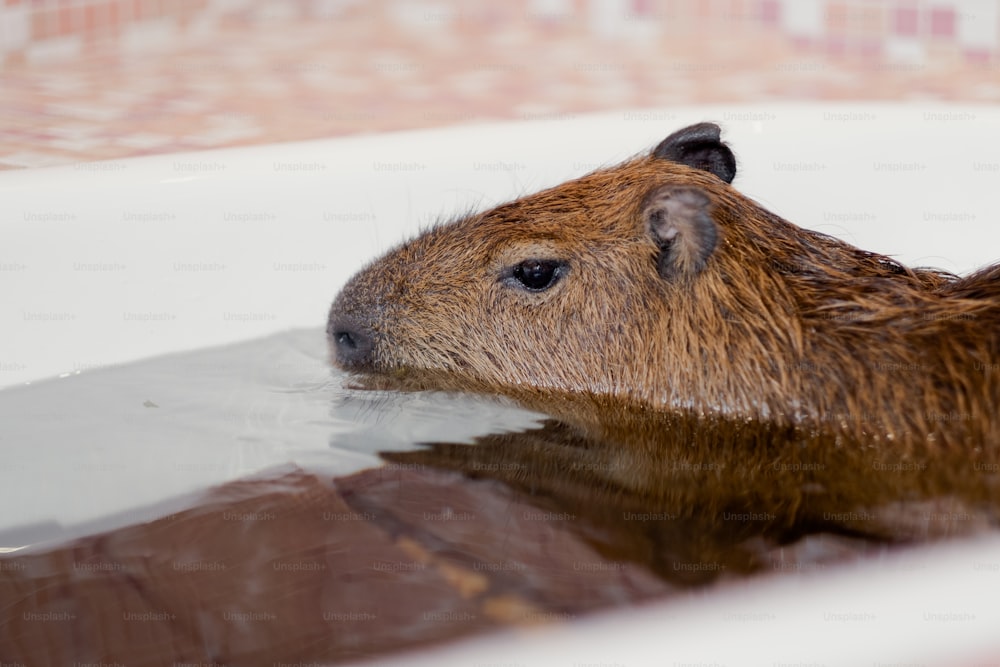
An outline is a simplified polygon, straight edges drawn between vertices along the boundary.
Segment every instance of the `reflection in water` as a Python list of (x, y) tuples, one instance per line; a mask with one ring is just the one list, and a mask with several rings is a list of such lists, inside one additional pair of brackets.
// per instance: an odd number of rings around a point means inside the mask
[(675, 585), (697, 584), (756, 571), (810, 568), (882, 547), (981, 532), (997, 524), (1000, 494), (996, 447), (975, 452), (898, 451), (889, 443), (874, 446), (789, 427), (712, 417), (657, 413), (588, 397), (525, 398), (525, 406), (554, 416), (540, 427), (523, 433), (485, 436), (475, 446), (438, 443), (421, 450), (382, 454), (394, 463), (458, 470), (470, 477), (501, 480), (540, 507), (572, 514), (574, 530), (606, 558), (638, 563)]
[(525, 407), (551, 417), (524, 430), (479, 437), (474, 444), (434, 443), (418, 449), (382, 452), (387, 465), (334, 479), (297, 469), (217, 487), (195, 507), (158, 520), (80, 539), (62, 546), (15, 553), (0, 560), (0, 658), (33, 665), (97, 662), (148, 665), (190, 662), (251, 665), (309, 661), (342, 661), (496, 628), (571, 619), (587, 611), (664, 596), (757, 573), (800, 572), (902, 545), (992, 529), (998, 519), (998, 459), (994, 445), (975, 452), (895, 451), (890, 442), (874, 446), (773, 425), (686, 415), (665, 415), (588, 397), (520, 396)]

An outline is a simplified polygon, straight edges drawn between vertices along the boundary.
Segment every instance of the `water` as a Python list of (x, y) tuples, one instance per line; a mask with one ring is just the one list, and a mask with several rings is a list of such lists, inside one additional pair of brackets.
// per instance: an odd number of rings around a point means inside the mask
[(295, 466), (337, 477), (382, 464), (377, 452), (407, 450), (426, 440), (470, 441), (476, 435), (528, 427), (538, 422), (538, 416), (503, 402), (436, 392), (407, 393), (351, 390), (347, 378), (331, 367), (322, 329), (301, 329), (249, 342), (160, 357), (116, 367), (95, 369), (0, 392), (0, 445), (4, 451), (4, 464), (0, 472), (0, 548), (9, 549), (149, 520), (195, 502), (192, 495), (218, 484), (251, 475), (266, 476)]
[(0, 476), (0, 579), (0, 660), (22, 664), (117, 663), (128, 665), (338, 663), (501, 628), (565, 621), (599, 609), (685, 594), (691, 587), (724, 586), (750, 576), (807, 577), (846, 562), (881, 556), (909, 544), (995, 531), (1000, 503), (997, 451), (974, 463), (965, 452), (902, 452), (870, 445), (845, 446), (834, 436), (750, 421), (660, 413), (595, 397), (523, 393), (524, 410), (504, 399), (449, 392), (359, 390), (329, 366), (324, 332), (310, 328), (243, 343), (91, 371), (0, 392), (0, 419), (6, 464)]

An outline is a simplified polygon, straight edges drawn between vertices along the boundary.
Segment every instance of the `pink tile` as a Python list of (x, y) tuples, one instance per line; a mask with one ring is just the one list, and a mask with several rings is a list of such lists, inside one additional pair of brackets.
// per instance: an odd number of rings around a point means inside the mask
[(83, 33), (92, 34), (102, 28), (98, 8), (92, 4), (88, 4), (83, 9)]
[(828, 35), (825, 40), (824, 44), (826, 52), (830, 55), (836, 57), (843, 57), (847, 52), (847, 42), (843, 36), (835, 35)]
[(919, 14), (916, 6), (907, 3), (898, 5), (894, 10), (892, 16), (892, 30), (893, 34), (901, 36), (915, 36), (918, 34), (919, 20)]
[(826, 8), (826, 28), (828, 32), (834, 32), (840, 34), (848, 31), (848, 14), (849, 10), (846, 2), (830, 2)]
[(758, 5), (758, 15), (762, 23), (769, 25), (776, 25), (781, 21), (779, 0), (761, 0)]
[(32, 11), (31, 20), (31, 41), (37, 41), (45, 39), (54, 34), (54, 13), (47, 11), (36, 11)]
[(632, 15), (639, 17), (649, 16), (653, 10), (653, 4), (651, 0), (632, 0)]
[(78, 14), (80, 10), (76, 7), (64, 7), (57, 9), (57, 19), (58, 23), (57, 32), (58, 36), (65, 36), (73, 34), (79, 30), (80, 23)]
[(979, 65), (988, 65), (995, 59), (995, 55), (991, 53), (988, 49), (982, 48), (968, 48), (964, 50), (964, 55), (967, 62)]
[(863, 39), (856, 45), (858, 53), (864, 60), (871, 61), (877, 61), (881, 59), (884, 50), (882, 42), (874, 39)]
[(933, 37), (954, 38), (956, 19), (954, 9), (942, 7), (935, 7), (930, 10), (930, 33)]

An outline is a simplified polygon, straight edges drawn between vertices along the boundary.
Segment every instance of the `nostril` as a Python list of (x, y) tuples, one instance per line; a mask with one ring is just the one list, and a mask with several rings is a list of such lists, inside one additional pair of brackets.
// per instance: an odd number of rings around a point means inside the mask
[(374, 332), (368, 327), (353, 318), (341, 316), (331, 318), (328, 328), (328, 333), (335, 347), (336, 360), (339, 365), (354, 370), (359, 370), (372, 365), (374, 357)]

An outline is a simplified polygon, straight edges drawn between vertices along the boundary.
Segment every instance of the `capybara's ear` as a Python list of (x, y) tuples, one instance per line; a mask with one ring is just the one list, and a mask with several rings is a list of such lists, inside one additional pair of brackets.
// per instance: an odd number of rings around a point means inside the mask
[(659, 246), (658, 269), (661, 276), (666, 279), (692, 277), (702, 270), (716, 247), (718, 236), (718, 229), (710, 214), (710, 201), (707, 195), (698, 189), (672, 186), (661, 186), (651, 191), (645, 198), (642, 215), (648, 232)]
[(721, 131), (718, 125), (708, 122), (705, 122), (689, 126), (675, 132), (662, 141), (653, 151), (652, 156), (683, 164), (712, 173), (725, 182), (731, 184), (736, 174), (736, 159), (729, 147), (721, 141)]

